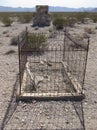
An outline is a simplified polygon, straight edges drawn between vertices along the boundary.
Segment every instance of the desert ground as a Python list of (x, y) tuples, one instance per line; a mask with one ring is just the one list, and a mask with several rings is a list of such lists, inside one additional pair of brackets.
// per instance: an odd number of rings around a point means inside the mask
[[(9, 130), (24, 129), (26, 130), (31, 129), (39, 129), (54, 130), (58, 129), (65, 130), (97, 130), (97, 23), (89, 22), (91, 23), (83, 24), (76, 24), (74, 27), (70, 28), (70, 33), (74, 35), (84, 33), (84, 27), (88, 27), (93, 29), (93, 33), (89, 34), (90, 36), (90, 42), (86, 72), (84, 87), (85, 95), (85, 99), (80, 102), (62, 101), (38, 101), (32, 100), (29, 102), (25, 102), (21, 101), (17, 102), (16, 101), (12, 99), (13, 95), (13, 90), (16, 89), (17, 83), (17, 76), (19, 72), (18, 59), (18, 48), (19, 47), (10, 45), (12, 37), (17, 36), (26, 28), (27, 25), (28, 29), (34, 31), (34, 28), (31, 27), (32, 23), (24, 24), (22, 24), (18, 22), (13, 22), (12, 26), (6, 27), (0, 22), (0, 125), (1, 129)], [(42, 30), (48, 31), (50, 27), (46, 27), (42, 28), (38, 28), (38, 30)], [(13, 50), (13, 53), (7, 53), (11, 50)]]

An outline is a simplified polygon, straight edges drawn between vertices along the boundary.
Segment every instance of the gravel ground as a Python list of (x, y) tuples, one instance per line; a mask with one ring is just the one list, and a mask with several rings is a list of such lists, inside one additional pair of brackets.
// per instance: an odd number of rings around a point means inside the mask
[[(96, 56), (97, 50), (97, 32), (96, 28), (94, 34), (90, 34), (90, 46), (88, 59), (86, 73), (85, 84), (84, 86), (86, 98), (82, 101), (84, 102), (56, 101), (52, 101), (46, 102), (40, 101), (42, 102), (35, 101), (28, 102), (23, 102), (19, 101), (16, 105), (14, 99), (12, 106), (8, 108), (11, 108), (10, 113), (12, 114), (9, 114), (11, 118), (6, 117), (7, 120), (4, 120), (4, 118), (6, 111), (8, 107), (11, 102), (11, 98), (13, 89), (14, 88), (18, 72), (18, 55), (17, 46), (11, 46), (10, 43), (10, 39), (14, 36), (18, 35), (21, 31), (25, 29), (27, 25), (29, 29), (33, 29), (29, 26), (32, 24), (25, 24), (13, 23), (12, 27), (3, 27), (2, 23), (0, 23), (0, 62), (0, 93), (0, 121), (1, 127), (3, 126), (2, 122), (6, 123), (6, 121), (8, 121), (4, 129), (8, 130), (15, 129), (45, 129), (49, 130), (54, 129), (82, 130), (86, 129), (87, 130), (96, 130), (97, 128), (97, 85), (97, 54)], [(84, 27), (89, 27), (93, 28), (97, 27), (97, 23), (89, 23), (91, 24), (86, 24), (76, 25), (76, 27), (72, 28), (70, 32), (70, 33), (74, 34), (75, 33), (81, 33), (84, 31)], [(14, 50), (15, 52), (11, 54), (7, 55), (5, 54), (10, 50)], [(49, 28), (43, 28), (45, 29), (40, 28), (40, 30), (46, 30)], [(8, 33), (4, 33), (5, 30)], [(14, 112), (13, 114), (11, 113)]]

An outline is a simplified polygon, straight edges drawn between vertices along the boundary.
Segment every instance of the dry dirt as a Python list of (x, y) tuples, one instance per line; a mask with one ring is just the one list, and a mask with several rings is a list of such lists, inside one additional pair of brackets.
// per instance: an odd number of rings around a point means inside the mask
[[(19, 72), (18, 67), (18, 50), (17, 46), (11, 46), (10, 43), (10, 39), (14, 36), (18, 36), (21, 31), (25, 29), (26, 25), (30, 30), (34, 30), (33, 29), (30, 24), (25, 24), (15, 23), (10, 27), (4, 27), (2, 23), (0, 23), (0, 129), (4, 129), (8, 130), (15, 129), (44, 129), (49, 130), (54, 129), (71, 130), (97, 130), (97, 77), (97, 29), (95, 29), (95, 27), (97, 28), (97, 23), (81, 24), (77, 25), (73, 28), (70, 29), (70, 33), (75, 34), (75, 33), (79, 34), (84, 32), (84, 28), (86, 27), (90, 27), (94, 29), (95, 33), (91, 34), (90, 35), (90, 46), (87, 64), (85, 82), (84, 86), (86, 98), (81, 102), (61, 101), (50, 101), (46, 102), (43, 101), (39, 102), (34, 100), (27, 103), (28, 102), (23, 102), (19, 101), (17, 104), (14, 99), (12, 102), (11, 98), (13, 95), (13, 90), (16, 85), (16, 81), (18, 72)], [(11, 54), (7, 54), (5, 53), (11, 50), (14, 50), (15, 52)], [(48, 28), (41, 28), (38, 30), (48, 30)]]

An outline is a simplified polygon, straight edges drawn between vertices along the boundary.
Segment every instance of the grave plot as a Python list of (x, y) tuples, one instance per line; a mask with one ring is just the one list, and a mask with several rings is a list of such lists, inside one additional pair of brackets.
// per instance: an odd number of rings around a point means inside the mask
[[(34, 35), (34, 41), (33, 43), (33, 38), (29, 45), (29, 35), (27, 31), (26, 31), (22, 41), (19, 41), (19, 61), (20, 79), (20, 83), (18, 91), (18, 97), (22, 99), (32, 98), (39, 99), (81, 99), (85, 97), (83, 89), (85, 75), (88, 52), (89, 42), (88, 40), (87, 42), (83, 41), (81, 42), (77, 41), (65, 31), (66, 32), (55, 32), (57, 33), (53, 36), (55, 37), (50, 37), (50, 34), (45, 34), (41, 32), (39, 33), (32, 33), (32, 38)], [(42, 41), (45, 46), (42, 46)], [(44, 35), (46, 39), (45, 41), (44, 39)], [(41, 38), (42, 35), (42, 40)]]

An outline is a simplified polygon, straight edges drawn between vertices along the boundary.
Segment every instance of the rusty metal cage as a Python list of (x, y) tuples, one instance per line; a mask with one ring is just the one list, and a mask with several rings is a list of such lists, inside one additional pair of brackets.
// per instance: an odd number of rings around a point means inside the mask
[[(51, 98), (61, 99), (59, 98), (65, 99), (69, 99), (67, 98), (74, 99), (80, 99), (84, 98), (84, 92), (83, 90), (86, 68), (88, 54), (89, 46), (89, 39), (84, 41), (78, 41), (71, 36), (66, 30), (62, 32), (63, 31), (57, 31), (46, 33), (41, 32), (33, 33), (31, 34), (39, 36), (40, 34), (46, 37), (46, 41), (44, 42), (48, 43), (46, 47), (34, 48), (36, 47), (31, 46), (29, 46), (29, 38), (27, 28), (21, 40), (19, 39), (18, 38), (19, 62), (20, 82), (18, 92), (18, 96), (21, 98), (40, 98), (38, 99), (44, 98), (53, 99)], [(37, 44), (39, 44), (39, 41), (37, 41)]]

